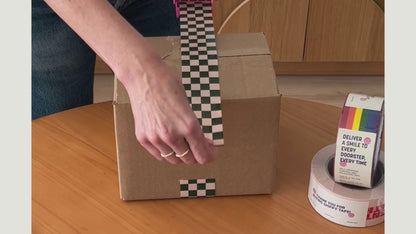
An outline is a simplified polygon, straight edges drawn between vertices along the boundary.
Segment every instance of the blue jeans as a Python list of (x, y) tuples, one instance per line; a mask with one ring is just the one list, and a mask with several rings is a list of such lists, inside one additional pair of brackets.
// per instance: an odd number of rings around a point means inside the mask
[[(95, 61), (96, 55), (92, 49), (42, 0), (32, 0), (32, 120), (46, 115), (93, 103), (93, 86)], [(108, 0), (120, 13), (131, 24), (144, 36), (158, 36), (179, 35), (179, 22), (175, 15), (175, 10), (172, 0)]]

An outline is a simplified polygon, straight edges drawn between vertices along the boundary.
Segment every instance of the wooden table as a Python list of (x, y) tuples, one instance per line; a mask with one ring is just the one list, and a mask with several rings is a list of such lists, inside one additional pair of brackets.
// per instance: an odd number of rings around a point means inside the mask
[(271, 195), (243, 196), (188, 199), (155, 200), (126, 202), (119, 199), (118, 179), (112, 106), (110, 102), (91, 105), (66, 111), (33, 121), (32, 126), (32, 229), (34, 233), (197, 233), (384, 233), (384, 223), (369, 228), (350, 228), (335, 224), (321, 217), (311, 206), (307, 197), (311, 159), (318, 150), (327, 145), (335, 142), (340, 109), (336, 107), (282, 97), (279, 139), (277, 190)]

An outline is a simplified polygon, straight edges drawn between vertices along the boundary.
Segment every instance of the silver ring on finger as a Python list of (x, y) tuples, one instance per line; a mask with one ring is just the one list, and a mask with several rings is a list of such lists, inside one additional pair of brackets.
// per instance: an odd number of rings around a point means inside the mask
[(174, 152), (173, 151), (167, 154), (160, 153), (161, 157), (166, 158), (172, 155), (173, 155)]
[(180, 154), (176, 154), (176, 157), (180, 158), (184, 156), (189, 153), (190, 149), (188, 148), (184, 153)]

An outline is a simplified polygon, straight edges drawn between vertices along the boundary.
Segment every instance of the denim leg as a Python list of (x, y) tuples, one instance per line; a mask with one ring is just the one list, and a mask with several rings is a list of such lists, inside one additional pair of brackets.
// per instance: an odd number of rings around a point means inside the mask
[(95, 54), (85, 42), (63, 21), (53, 11), (44, 1), (38, 0), (33, 0), (32, 3), (32, 120), (47, 115), (68, 109), (93, 103), (93, 78), (95, 62)]
[[(42, 0), (32, 0), (32, 120), (43, 116), (80, 106), (93, 103), (93, 87), (95, 60), (96, 55), (84, 41), (63, 21)], [(179, 35), (179, 23), (176, 17), (174, 5), (172, 0), (108, 0), (143, 36), (158, 36)]]
[(172, 0), (127, 0), (119, 9), (120, 12), (126, 19), (131, 24), (145, 37), (160, 36), (178, 36), (180, 32), (179, 29), (179, 19), (176, 18), (176, 14), (174, 5)]

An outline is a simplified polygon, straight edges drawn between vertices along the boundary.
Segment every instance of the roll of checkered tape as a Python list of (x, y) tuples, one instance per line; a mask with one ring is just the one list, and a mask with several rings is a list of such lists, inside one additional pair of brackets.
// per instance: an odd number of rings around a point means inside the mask
[(346, 226), (353, 227), (363, 227), (372, 226), (384, 222), (384, 152), (380, 153), (377, 170), (374, 174), (375, 184), (372, 188), (365, 188), (346, 184), (336, 183), (333, 178), (333, 164), (336, 145), (332, 144), (321, 149), (313, 158), (311, 165), (311, 170), (308, 194), (308, 198), (313, 208), (323, 217), (335, 223)]
[(220, 88), (220, 84), (217, 52), (212, 12), (212, 6), (213, 0), (174, 0), (179, 18), (180, 22), (181, 53), (182, 71), (182, 80), (190, 105), (198, 120), (204, 133), (205, 137), (213, 141), (213, 144), (219, 146), (224, 144), (222, 117)]
[(379, 155), (383, 125), (384, 103), (384, 98), (351, 93), (347, 97), (340, 117), (336, 146), (336, 150), (334, 164), (334, 178), (336, 182), (344, 183), (368, 188), (372, 188), (374, 181), (374, 174), (377, 169), (377, 163)]

